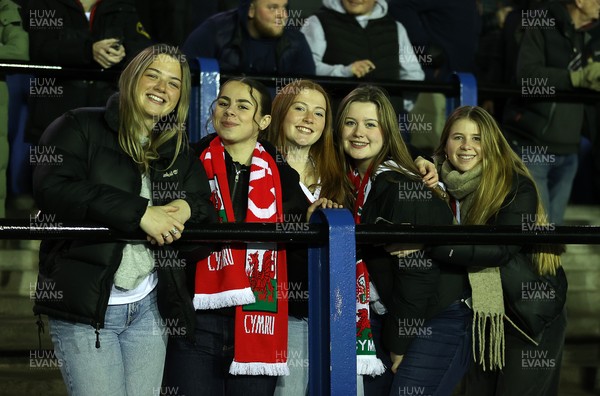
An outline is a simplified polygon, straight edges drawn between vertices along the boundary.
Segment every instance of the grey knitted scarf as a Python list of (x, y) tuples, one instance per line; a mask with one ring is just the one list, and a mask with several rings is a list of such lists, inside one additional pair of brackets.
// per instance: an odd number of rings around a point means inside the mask
[[(472, 329), (473, 333), (473, 355), (476, 362), (481, 365), (484, 371), (488, 368), (491, 370), (500, 369), (504, 366), (504, 331), (503, 318), (505, 313), (500, 272), (498, 267), (469, 267), (468, 277), (472, 291), (472, 305), (474, 313)], [(468, 171), (461, 173), (454, 169), (447, 159), (442, 165), (441, 178), (451, 195), (460, 202), (460, 212), (463, 220), (473, 204), (473, 193), (480, 183), (482, 170), (481, 164)]]

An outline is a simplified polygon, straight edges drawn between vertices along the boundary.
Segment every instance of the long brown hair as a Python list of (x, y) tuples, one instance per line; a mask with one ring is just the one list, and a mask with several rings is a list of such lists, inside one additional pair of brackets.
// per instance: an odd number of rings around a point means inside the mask
[(342, 101), (339, 106), (336, 120), (335, 131), (338, 155), (342, 160), (343, 169), (345, 170), (348, 184), (350, 183), (347, 175), (353, 168), (353, 159), (348, 156), (344, 151), (342, 140), (342, 133), (350, 105), (355, 102), (375, 104), (380, 128), (382, 133), (383, 141), (382, 148), (371, 164), (371, 169), (375, 170), (387, 160), (392, 160), (400, 167), (392, 167), (391, 169), (404, 175), (413, 180), (421, 180), (419, 170), (415, 165), (406, 145), (402, 139), (396, 114), (387, 94), (384, 90), (379, 87), (371, 85), (365, 85), (357, 88), (350, 92)]
[[(172, 166), (179, 153), (187, 142), (185, 123), (187, 118), (190, 100), (191, 82), (189, 67), (185, 56), (177, 48), (164, 44), (157, 44), (143, 50), (133, 58), (121, 74), (119, 81), (119, 122), (118, 139), (120, 146), (140, 167), (143, 173), (148, 173), (150, 166), (150, 162), (159, 158), (158, 149), (172, 138), (176, 138), (175, 152), (172, 160), (167, 169)], [(137, 86), (143, 74), (159, 55), (165, 55), (180, 63), (182, 77), (179, 100), (174, 110), (159, 121), (160, 129), (156, 129), (149, 134), (150, 141), (148, 145), (142, 145), (139, 139), (139, 132), (146, 129), (143, 112), (137, 98)]]
[[(530, 180), (537, 192), (536, 225), (547, 226), (546, 215), (534, 180), (524, 163), (509, 145), (493, 117), (481, 107), (473, 106), (463, 106), (456, 109), (447, 120), (440, 139), (440, 143), (434, 154), (441, 163), (445, 158), (445, 149), (452, 127), (457, 121), (465, 119), (469, 120), (476, 124), (480, 135), (482, 159), (481, 158), (482, 172), (481, 182), (473, 193), (474, 194), (472, 207), (460, 223), (474, 225), (484, 225), (494, 218), (502, 208), (504, 202), (511, 191), (515, 174)], [(560, 253), (563, 247), (535, 246), (535, 266), (539, 274), (555, 274), (556, 270), (560, 265)]]
[(287, 143), (283, 127), (283, 123), (288, 112), (300, 92), (304, 90), (315, 90), (323, 95), (326, 103), (325, 124), (321, 137), (310, 147), (309, 153), (315, 161), (317, 176), (320, 180), (321, 191), (320, 195), (342, 204), (349, 193), (348, 187), (344, 180), (343, 170), (339, 165), (339, 161), (335, 148), (332, 127), (332, 111), (329, 96), (322, 86), (310, 80), (303, 79), (291, 82), (281, 89), (274, 98), (271, 114), (272, 120), (267, 132), (267, 139), (286, 155), (287, 151)]

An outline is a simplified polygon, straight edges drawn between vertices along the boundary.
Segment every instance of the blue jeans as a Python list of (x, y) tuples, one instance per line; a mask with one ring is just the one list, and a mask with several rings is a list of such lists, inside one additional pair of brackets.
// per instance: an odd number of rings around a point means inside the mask
[(272, 376), (230, 375), (229, 369), (234, 356), (234, 316), (208, 311), (196, 311), (196, 326), (193, 343), (186, 338), (176, 337), (169, 338), (166, 362), (166, 384), (168, 389), (176, 389), (179, 394), (187, 396), (214, 396), (229, 395), (260, 396), (273, 395), (278, 377)]
[(457, 301), (448, 306), (445, 310), (425, 322), (424, 328), (431, 330), (431, 336), (417, 337), (413, 339), (395, 376), (390, 370), (391, 364), (389, 352), (381, 343), (382, 321), (384, 317), (371, 312), (371, 324), (377, 355), (383, 362), (387, 368), (383, 375), (374, 377), (363, 376), (365, 396), (372, 396), (389, 395), (393, 396), (414, 395), (432, 396), (451, 395), (454, 389), (468, 370), (472, 356), (471, 334), (472, 312), (464, 303)]
[(57, 359), (61, 363), (60, 368), (69, 395), (84, 396), (124, 395), (131, 396), (144, 396), (160, 394), (167, 342), (166, 330), (158, 311), (156, 300), (156, 289), (143, 299), (134, 303), (108, 306), (105, 317), (105, 327), (99, 331), (100, 348), (96, 348), (96, 337), (94, 329), (88, 324), (76, 323), (50, 318), (50, 331)]
[(287, 359), (290, 375), (278, 377), (277, 387), (275, 393), (276, 396), (303, 396), (308, 395), (308, 318), (298, 318), (290, 316), (288, 322), (288, 352)]
[(554, 224), (559, 225), (563, 223), (564, 214), (570, 198), (573, 183), (578, 167), (578, 154), (571, 154), (569, 155), (552, 155), (548, 161), (528, 162), (526, 164), (535, 181), (542, 200), (542, 203), (549, 217), (549, 221)]
[(440, 313), (424, 323), (425, 327), (431, 330), (431, 336), (417, 337), (413, 339), (395, 375), (391, 388), (390, 395), (402, 395), (417, 394), (435, 396), (451, 395), (454, 389), (468, 370), (472, 355), (471, 334), (472, 312), (464, 303), (458, 301), (453, 303)]

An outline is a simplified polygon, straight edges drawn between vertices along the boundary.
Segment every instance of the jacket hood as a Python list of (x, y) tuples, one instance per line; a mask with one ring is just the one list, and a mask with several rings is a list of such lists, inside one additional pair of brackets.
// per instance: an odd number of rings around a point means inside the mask
[[(369, 20), (372, 19), (377, 19), (382, 17), (386, 15), (388, 10), (388, 5), (386, 0), (376, 0), (373, 10), (371, 14), (367, 16)], [(346, 14), (346, 12), (342, 4), (341, 0), (323, 0), (323, 6), (334, 11), (341, 13)]]

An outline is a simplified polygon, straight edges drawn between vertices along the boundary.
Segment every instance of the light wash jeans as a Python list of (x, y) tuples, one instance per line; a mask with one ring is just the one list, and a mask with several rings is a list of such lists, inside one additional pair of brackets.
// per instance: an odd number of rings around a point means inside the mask
[(156, 289), (141, 300), (133, 303), (108, 306), (105, 318), (105, 327), (101, 329), (99, 334), (100, 348), (96, 348), (96, 335), (93, 327), (88, 324), (76, 323), (50, 318), (50, 332), (54, 346), (56, 357), (61, 364), (60, 368), (69, 396), (103, 396), (108, 395), (131, 396), (151, 396), (160, 394), (167, 340), (167, 331), (158, 311), (156, 300)]
[(570, 198), (572, 187), (578, 168), (578, 154), (571, 154), (569, 155), (554, 155), (550, 157), (550, 161), (544, 162), (535, 162), (526, 164), (535, 181), (542, 200), (542, 203), (549, 217), (549, 221), (557, 225), (562, 225), (565, 212)]
[(297, 318), (289, 315), (288, 326), (288, 352), (287, 361), (290, 372), (290, 376), (279, 376), (274, 396), (303, 396), (308, 395), (308, 322), (307, 318)]
[[(288, 322), (288, 364), (290, 375), (278, 377), (277, 385), (274, 396), (308, 396), (309, 367), (308, 324), (307, 318), (298, 318), (290, 316)], [(357, 375), (357, 396), (363, 396), (363, 380), (362, 376)]]

